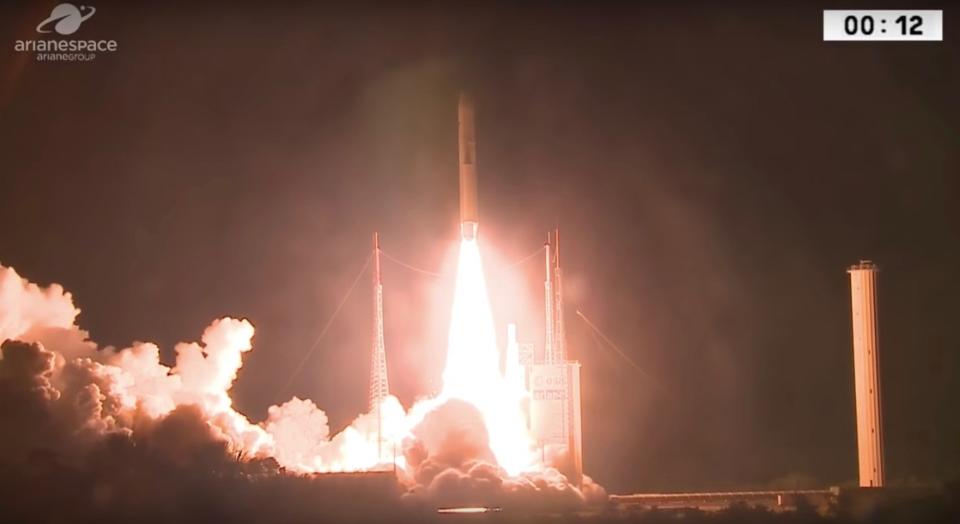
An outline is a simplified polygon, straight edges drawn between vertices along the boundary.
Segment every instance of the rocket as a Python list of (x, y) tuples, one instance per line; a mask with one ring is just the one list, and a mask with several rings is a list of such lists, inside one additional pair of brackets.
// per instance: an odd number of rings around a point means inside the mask
[(460, 223), (461, 237), (465, 240), (473, 240), (477, 237), (478, 227), (477, 179), (476, 164), (476, 146), (474, 120), (474, 109), (472, 99), (466, 93), (461, 93), (459, 99), (458, 114), (459, 134), (459, 169)]

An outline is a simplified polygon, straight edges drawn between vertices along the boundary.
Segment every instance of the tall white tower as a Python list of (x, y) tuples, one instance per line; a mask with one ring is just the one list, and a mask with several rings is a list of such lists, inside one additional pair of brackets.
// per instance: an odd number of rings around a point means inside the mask
[(378, 233), (374, 233), (373, 241), (374, 247), (373, 297), (374, 313), (373, 339), (371, 356), (369, 409), (371, 413), (375, 413), (377, 418), (378, 456), (382, 461), (383, 457), (382, 419), (381, 406), (383, 401), (389, 394), (385, 353), (383, 311), (383, 300), (380, 261), (380, 250)]
[(880, 377), (877, 302), (876, 282), (879, 269), (873, 262), (864, 260), (848, 269), (851, 280), (852, 321), (857, 423), (859, 482), (861, 487), (884, 487), (884, 468)]

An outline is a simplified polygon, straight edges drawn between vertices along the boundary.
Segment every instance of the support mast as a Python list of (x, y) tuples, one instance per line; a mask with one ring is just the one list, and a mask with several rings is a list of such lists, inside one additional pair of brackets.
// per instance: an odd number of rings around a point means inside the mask
[(555, 316), (551, 250), (550, 235), (548, 232), (547, 241), (544, 246), (545, 254), (545, 276), (544, 285), (545, 307), (545, 332), (544, 355), (544, 362), (548, 364), (556, 363), (555, 329), (554, 322)]
[(566, 362), (568, 358), (567, 352), (564, 321), (562, 277), (560, 262), (560, 242), (559, 227), (554, 231), (554, 266), (553, 270), (554, 286), (554, 353), (558, 362)]
[(386, 365), (384, 335), (382, 283), (381, 274), (379, 237), (377, 232), (373, 234), (374, 261), (373, 286), (374, 323), (371, 359), (370, 391), (369, 406), (370, 412), (375, 413), (377, 418), (377, 436), (378, 460), (382, 459), (382, 447), (383, 443), (382, 432), (382, 419), (381, 406), (383, 401), (389, 394), (388, 380)]

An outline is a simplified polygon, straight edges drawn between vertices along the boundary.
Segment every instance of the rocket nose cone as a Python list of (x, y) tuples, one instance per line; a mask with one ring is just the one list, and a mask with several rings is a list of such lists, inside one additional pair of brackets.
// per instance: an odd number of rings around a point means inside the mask
[(469, 94), (465, 92), (461, 92), (459, 100), (458, 110), (461, 116), (469, 115), (472, 117), (474, 110), (473, 98)]

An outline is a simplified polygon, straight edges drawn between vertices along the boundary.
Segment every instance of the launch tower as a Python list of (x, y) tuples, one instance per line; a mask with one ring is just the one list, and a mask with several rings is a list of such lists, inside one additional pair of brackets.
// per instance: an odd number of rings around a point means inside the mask
[(383, 460), (382, 415), (381, 410), (384, 399), (389, 395), (389, 391), (385, 352), (383, 312), (383, 298), (380, 259), (380, 249), (378, 232), (373, 235), (373, 259), (374, 263), (373, 280), (374, 327), (371, 357), (369, 409), (377, 418), (378, 459)]
[(545, 339), (543, 361), (532, 363), (527, 374), (530, 394), (530, 426), (545, 459), (554, 464), (576, 484), (582, 481), (582, 443), (580, 387), (580, 363), (568, 360), (566, 346), (563, 312), (562, 275), (559, 262), (559, 231), (556, 230), (551, 240), (550, 234), (545, 245), (545, 277), (544, 286), (545, 308)]

